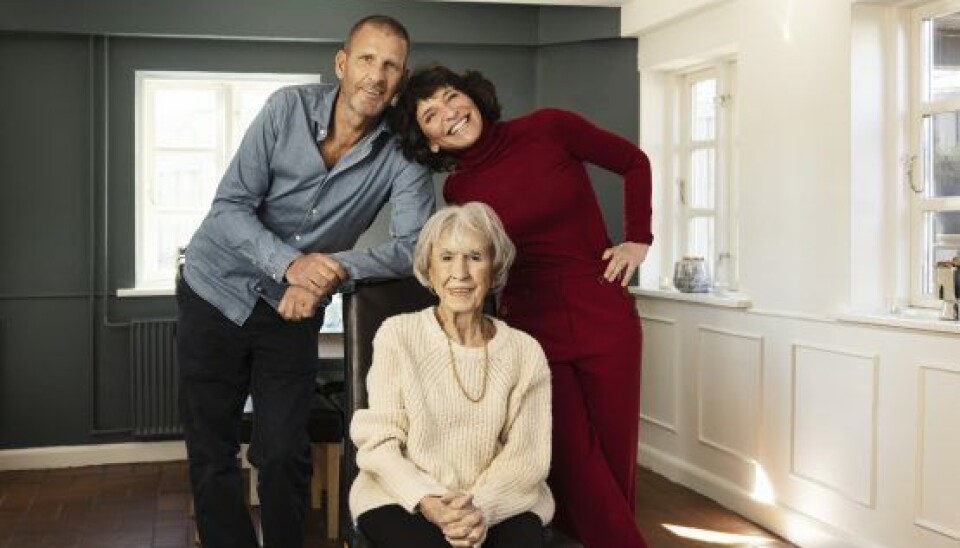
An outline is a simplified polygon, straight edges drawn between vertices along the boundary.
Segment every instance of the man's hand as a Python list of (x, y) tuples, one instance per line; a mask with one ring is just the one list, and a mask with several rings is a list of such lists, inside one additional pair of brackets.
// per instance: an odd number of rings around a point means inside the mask
[(300, 286), (292, 285), (287, 288), (282, 297), (278, 307), (278, 312), (282, 318), (288, 321), (298, 321), (313, 317), (321, 301), (322, 297), (315, 294)]
[(335, 288), (348, 277), (347, 273), (340, 263), (328, 255), (320, 253), (311, 253), (297, 258), (288, 266), (285, 276), (288, 283), (293, 286), (298, 286), (309, 291), (318, 297), (322, 298), (332, 293)]

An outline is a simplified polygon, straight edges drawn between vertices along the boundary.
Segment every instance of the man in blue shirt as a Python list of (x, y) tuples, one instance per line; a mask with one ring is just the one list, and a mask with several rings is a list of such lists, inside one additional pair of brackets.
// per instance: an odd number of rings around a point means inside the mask
[[(435, 208), (432, 180), (425, 168), (405, 160), (383, 117), (405, 76), (410, 37), (400, 22), (385, 16), (370, 16), (355, 24), (334, 62), (339, 83), (287, 87), (274, 93), (249, 128), (219, 185), (211, 209), (188, 245), (178, 292), (178, 357), (181, 370), (180, 399), (198, 527), (203, 548), (256, 548), (256, 535), (243, 499), (241, 473), (237, 463), (239, 421), (248, 392), (256, 410), (253, 439), (259, 450), (261, 518), (265, 547), (293, 548), (302, 546), (311, 466), (307, 425), (317, 366), (317, 330), (322, 321), (321, 307), (338, 288), (355, 280), (409, 276), (412, 254), (420, 228)], [(363, 251), (350, 250), (388, 200), (392, 203), (390, 241)]]

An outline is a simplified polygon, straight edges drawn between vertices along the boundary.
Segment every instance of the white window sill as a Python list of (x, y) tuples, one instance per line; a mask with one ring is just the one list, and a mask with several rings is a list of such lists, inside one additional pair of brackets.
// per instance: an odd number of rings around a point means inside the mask
[(934, 309), (914, 308), (905, 308), (896, 312), (885, 312), (856, 310), (846, 311), (835, 315), (836, 319), (842, 322), (884, 326), (915, 330), (947, 333), (960, 334), (960, 321), (939, 319), (939, 311)]
[(715, 293), (686, 293), (671, 289), (654, 289), (635, 287), (629, 287), (631, 294), (642, 297), (689, 302), (711, 306), (745, 309), (752, 307), (752, 299), (746, 294), (733, 292)]
[(175, 289), (172, 287), (157, 287), (155, 288), (125, 288), (117, 290), (117, 297), (122, 298), (153, 297), (158, 297), (175, 296)]

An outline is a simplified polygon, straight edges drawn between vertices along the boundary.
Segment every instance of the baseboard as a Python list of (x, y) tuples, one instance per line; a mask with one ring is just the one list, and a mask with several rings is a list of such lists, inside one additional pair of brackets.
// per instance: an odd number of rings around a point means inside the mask
[(186, 451), (183, 441), (163, 441), (74, 446), (66, 446), (0, 450), (0, 470), (21, 470), (76, 467), (112, 464), (155, 462), (186, 460)]
[(763, 503), (753, 499), (750, 494), (734, 483), (655, 448), (641, 443), (638, 454), (638, 463), (717, 502), (723, 506), (772, 531), (803, 548), (881, 548), (877, 544), (853, 537), (847, 533), (782, 505)]

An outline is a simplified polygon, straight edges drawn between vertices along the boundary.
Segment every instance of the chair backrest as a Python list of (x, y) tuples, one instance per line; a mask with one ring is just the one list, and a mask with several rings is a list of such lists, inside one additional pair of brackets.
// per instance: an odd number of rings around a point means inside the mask
[[(346, 503), (349, 488), (357, 474), (356, 459), (356, 449), (348, 434), (353, 411), (367, 407), (366, 377), (372, 361), (372, 342), (375, 334), (385, 319), (398, 314), (421, 310), (437, 303), (437, 298), (421, 285), (413, 277), (367, 284), (357, 284), (354, 292), (343, 295), (344, 348), (346, 401), (344, 412), (345, 435), (341, 471), (341, 512), (342, 522), (341, 530), (351, 536), (353, 529)], [(355, 545), (355, 540), (350, 538), (351, 546)]]
[[(344, 413), (345, 431), (343, 457), (341, 464), (341, 531), (352, 548), (367, 548), (368, 544), (358, 535), (353, 526), (347, 505), (349, 489), (358, 472), (356, 464), (356, 448), (349, 437), (349, 426), (354, 411), (367, 407), (366, 377), (372, 361), (372, 343), (374, 335), (385, 319), (398, 314), (421, 310), (437, 303), (437, 297), (428, 291), (413, 278), (358, 285), (353, 293), (345, 294), (343, 299), (344, 343), (346, 402)], [(558, 531), (548, 529), (546, 547), (551, 548), (582, 548), (581, 544), (570, 539)], [(492, 310), (492, 298), (486, 301), (487, 311)]]

